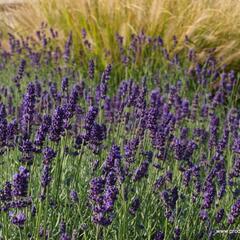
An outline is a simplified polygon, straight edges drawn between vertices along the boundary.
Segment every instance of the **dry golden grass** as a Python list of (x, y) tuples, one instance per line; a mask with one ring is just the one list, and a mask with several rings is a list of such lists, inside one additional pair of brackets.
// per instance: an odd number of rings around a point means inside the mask
[(125, 42), (129, 41), (131, 33), (137, 33), (142, 30), (148, 34), (153, 35), (161, 35), (165, 43), (168, 47), (172, 44), (172, 38), (175, 34), (179, 40), (178, 51), (184, 46), (184, 39), (187, 34), (196, 48), (200, 52), (199, 56), (204, 57), (205, 53), (208, 49), (215, 48), (217, 57), (221, 57), (223, 64), (233, 65), (237, 66), (239, 62), (240, 50), (240, 0), (38, 0), (34, 1), (30, 0), (26, 0), (27, 4), (23, 7), (11, 10), (14, 20), (9, 23), (8, 18), (4, 18), (5, 27), (8, 26), (13, 31), (19, 34), (31, 33), (37, 29), (42, 21), (45, 21), (62, 32), (62, 36), (67, 35), (71, 28), (77, 39), (81, 34), (81, 28), (85, 27), (88, 32), (88, 36), (92, 43), (96, 52), (100, 53), (105, 49), (115, 50), (114, 40), (116, 31), (125, 37)]

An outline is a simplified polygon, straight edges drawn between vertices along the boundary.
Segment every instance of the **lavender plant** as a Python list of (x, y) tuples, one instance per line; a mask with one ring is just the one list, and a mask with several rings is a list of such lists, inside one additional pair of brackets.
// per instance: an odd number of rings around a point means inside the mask
[[(0, 155), (0, 239), (116, 239), (120, 240), (131, 239), (175, 239), (225, 239), (239, 236), (220, 233), (216, 230), (236, 230), (240, 221), (240, 156), (238, 75), (223, 68), (218, 68), (217, 60), (211, 56), (204, 62), (198, 62), (193, 50), (184, 52), (171, 56), (160, 37), (147, 36), (142, 32), (138, 35), (133, 35), (129, 46), (124, 46), (122, 36), (116, 34), (121, 57), (119, 65), (111, 61), (106, 53), (106, 67), (98, 63), (96, 55), (82, 62), (74, 56), (71, 32), (63, 50), (56, 46), (57, 33), (51, 28), (49, 37), (47, 27), (43, 24), (36, 38), (17, 39), (14, 35), (9, 35), (10, 51), (0, 48)], [(83, 30), (83, 40), (87, 52), (92, 49), (87, 33)], [(178, 44), (177, 37), (173, 37), (174, 47)], [(81, 58), (87, 58), (84, 52), (80, 52)]]

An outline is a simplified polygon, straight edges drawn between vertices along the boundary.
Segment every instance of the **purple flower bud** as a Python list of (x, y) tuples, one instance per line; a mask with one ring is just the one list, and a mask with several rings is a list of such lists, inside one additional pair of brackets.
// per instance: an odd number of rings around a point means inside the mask
[(91, 59), (88, 64), (88, 71), (89, 77), (92, 81), (94, 78), (95, 66), (94, 61), (95, 60)]
[(164, 185), (166, 181), (165, 177), (162, 176), (160, 177), (155, 181), (154, 186), (154, 191), (158, 191), (162, 186), (163, 188), (163, 184)]
[(199, 216), (201, 220), (206, 221), (208, 218), (208, 213), (205, 209), (201, 209), (199, 215)]
[(80, 200), (79, 199), (77, 192), (73, 190), (71, 190), (70, 193), (70, 198), (72, 202), (76, 203)]
[(69, 77), (64, 77), (62, 80), (62, 90), (63, 92), (67, 91), (69, 85), (68, 78)]
[(31, 209), (31, 214), (33, 218), (35, 216), (37, 211), (35, 206), (33, 205)]
[(87, 36), (87, 33), (85, 28), (82, 28), (81, 33), (82, 33), (82, 37), (84, 40)]
[(15, 215), (11, 216), (11, 222), (15, 225), (20, 226), (18, 227), (23, 227), (24, 224), (26, 220), (26, 217), (24, 213), (21, 212)]
[(140, 206), (140, 199), (138, 198), (134, 198), (130, 206), (129, 211), (132, 215), (135, 215)]
[(184, 99), (182, 103), (182, 117), (188, 117), (190, 112), (189, 105), (189, 101)]
[(13, 200), (12, 199), (12, 185), (11, 183), (7, 181), (4, 186), (4, 189), (0, 190), (0, 200), (4, 202), (9, 201)]
[(4, 104), (2, 103), (0, 103), (0, 117), (1, 119), (5, 119), (7, 117), (6, 108)]
[(168, 209), (172, 211), (173, 210), (175, 209), (177, 200), (178, 200), (178, 191), (177, 187), (175, 187), (171, 190), (172, 189), (168, 190), (165, 190), (161, 192), (161, 197), (165, 205)]
[(217, 212), (215, 216), (215, 219), (217, 223), (220, 223), (222, 220), (224, 216), (224, 209), (223, 208), (218, 211)]
[(6, 145), (7, 135), (7, 130), (8, 124), (6, 119), (5, 118), (1, 118), (0, 116), (0, 147), (4, 147), (5, 143)]
[(70, 60), (70, 55), (72, 43), (72, 32), (70, 32), (70, 33), (67, 40), (65, 44), (64, 50), (63, 57), (66, 63), (67, 62)]
[(93, 221), (95, 224), (99, 224), (103, 226), (107, 226), (111, 224), (112, 220), (113, 220), (111, 216), (107, 218), (107, 217), (104, 216), (104, 213), (100, 212), (101, 213), (94, 213), (93, 217)]
[(48, 165), (44, 165), (43, 167), (41, 181), (41, 186), (44, 188), (46, 188), (50, 182), (52, 178), (51, 177), (51, 167)]
[(181, 231), (179, 227), (176, 227), (174, 230), (174, 240), (179, 240), (180, 238)]
[(64, 234), (61, 234), (60, 239), (61, 240), (71, 240), (70, 236), (66, 233), (62, 233)]
[(154, 235), (154, 236), (153, 240), (164, 240), (164, 233), (161, 231), (157, 231)]
[(62, 234), (66, 232), (66, 223), (63, 221), (61, 221), (59, 226), (60, 234)]

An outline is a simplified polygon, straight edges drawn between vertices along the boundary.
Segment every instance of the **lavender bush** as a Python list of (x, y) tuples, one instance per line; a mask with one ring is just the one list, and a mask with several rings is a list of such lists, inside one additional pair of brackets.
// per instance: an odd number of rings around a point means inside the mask
[[(58, 47), (56, 42), (57, 34), (49, 37), (47, 28), (44, 24), (34, 38), (28, 37), (19, 39), (9, 34), (9, 50), (0, 48), (0, 69), (0, 144), (1, 162), (0, 183), (0, 239), (116, 239), (121, 240), (132, 239), (165, 240), (210, 239), (239, 239), (238, 235), (217, 233), (216, 230), (236, 230), (240, 221), (240, 156), (238, 75), (223, 68), (218, 68), (218, 62), (210, 54), (205, 62), (199, 62), (193, 49), (173, 55), (169, 53), (160, 37), (147, 36), (142, 33), (133, 36), (130, 46), (124, 46), (120, 34), (116, 35), (121, 55), (119, 62), (112, 62), (106, 51), (106, 67), (98, 63), (97, 55), (92, 54), (89, 60), (83, 51), (79, 53), (79, 59), (73, 58), (72, 36), (71, 32), (63, 50)], [(84, 30), (82, 40), (86, 46), (86, 51), (91, 51), (91, 45)], [(173, 37), (173, 47), (177, 47), (177, 39)]]

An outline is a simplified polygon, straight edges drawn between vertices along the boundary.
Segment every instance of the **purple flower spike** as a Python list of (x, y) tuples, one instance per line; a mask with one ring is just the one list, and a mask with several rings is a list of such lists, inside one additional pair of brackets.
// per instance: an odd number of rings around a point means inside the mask
[(42, 172), (41, 183), (42, 187), (45, 188), (47, 187), (51, 180), (51, 174), (50, 176), (51, 172), (51, 169), (49, 165), (44, 165)]
[(98, 114), (98, 108), (94, 107), (95, 106), (91, 106), (90, 108), (89, 106), (89, 109), (85, 117), (85, 122), (84, 127), (87, 133), (89, 133), (89, 132), (91, 129)]
[(23, 98), (22, 108), (22, 112), (21, 125), (23, 136), (25, 139), (30, 137), (31, 131), (31, 125), (33, 121), (35, 110), (36, 97), (35, 92), (35, 86), (33, 83), (29, 83), (28, 88), (27, 86), (27, 91)]
[(92, 81), (94, 78), (95, 66), (94, 61), (92, 58), (89, 62), (88, 67), (88, 71), (89, 77)]
[(14, 77), (14, 81), (17, 87), (20, 87), (20, 81), (23, 77), (25, 69), (26, 64), (26, 60), (24, 59), (22, 59), (19, 66), (18, 72), (15, 78)]
[(62, 80), (62, 90), (63, 92), (67, 91), (69, 86), (69, 82), (67, 77), (64, 77)]
[(228, 222), (229, 224), (233, 224), (235, 222), (236, 218), (238, 218), (240, 215), (240, 199), (239, 199), (232, 205), (230, 213), (228, 217)]
[(29, 179), (29, 172), (25, 167), (21, 166), (20, 168), (19, 166), (19, 172), (13, 176), (13, 195), (16, 196), (24, 197), (27, 196), (28, 185)]
[(5, 189), (0, 190), (0, 200), (4, 202), (9, 201), (13, 200), (12, 199), (12, 184), (10, 182), (6, 182), (4, 188)]
[(56, 156), (56, 152), (51, 148), (49, 147), (47, 147), (43, 149), (43, 155), (44, 161), (43, 159), (44, 163), (45, 164), (50, 164), (52, 159)]
[(94, 201), (98, 201), (99, 197), (99, 195), (101, 195), (103, 193), (105, 184), (105, 180), (101, 177), (97, 177), (97, 178), (92, 179), (90, 183), (90, 192), (89, 197)]
[(149, 166), (149, 162), (148, 160), (144, 160), (141, 164), (139, 168), (137, 168), (134, 174), (133, 179), (135, 181), (139, 181), (139, 180), (147, 175), (148, 168)]
[(100, 95), (102, 99), (105, 99), (106, 98), (107, 90), (108, 81), (109, 81), (112, 68), (112, 65), (110, 64), (108, 64), (102, 75), (100, 86)]
[(38, 129), (36, 133), (34, 143), (38, 146), (42, 146), (46, 138), (48, 132), (51, 125), (51, 117), (48, 115), (44, 115), (42, 123)]
[(64, 130), (63, 123), (64, 123), (65, 113), (63, 108), (59, 106), (60, 107), (57, 107), (53, 115), (52, 120), (52, 124), (50, 128), (50, 137), (49, 135), (50, 140), (57, 142), (60, 140), (62, 133), (63, 135)]
[(204, 198), (203, 204), (203, 208), (209, 209), (210, 208), (212, 203), (213, 203), (216, 192), (214, 184), (210, 181), (206, 181), (204, 189), (203, 199)]

